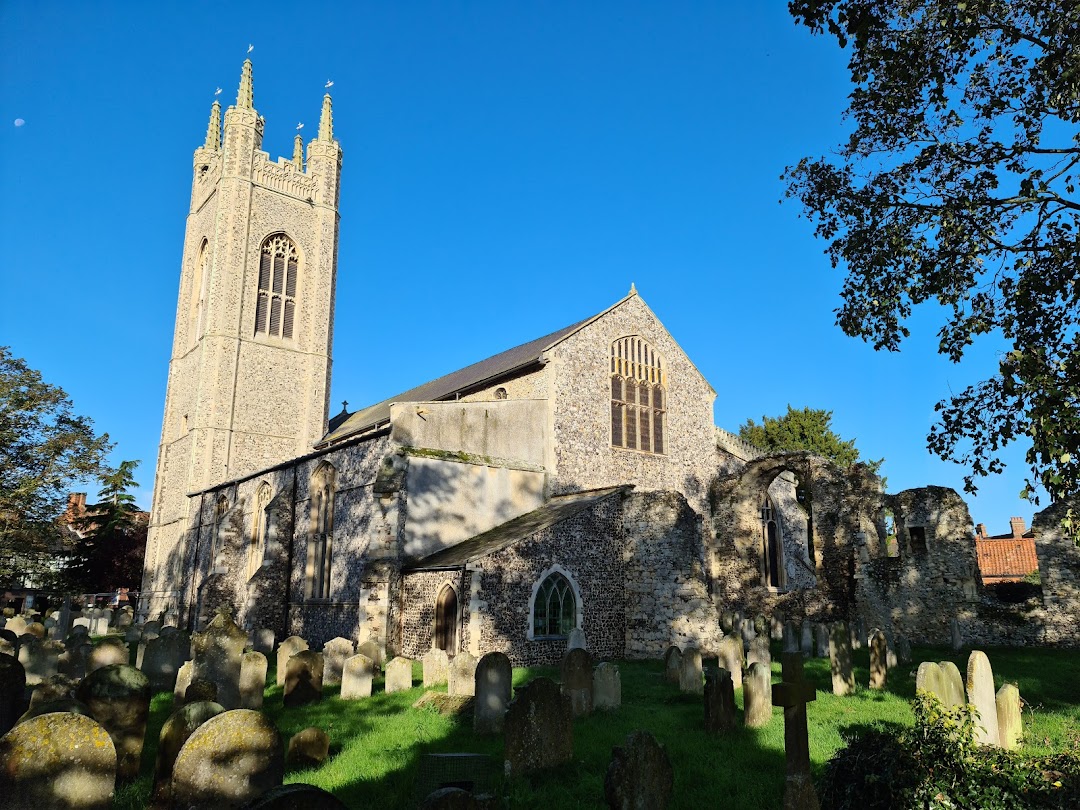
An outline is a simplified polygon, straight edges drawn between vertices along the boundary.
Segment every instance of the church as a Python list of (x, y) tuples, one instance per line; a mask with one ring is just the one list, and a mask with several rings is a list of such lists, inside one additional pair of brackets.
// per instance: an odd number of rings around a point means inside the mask
[(214, 101), (204, 143), (196, 150), (140, 611), (195, 629), (225, 607), (242, 626), (304, 636), (315, 647), (336, 636), (377, 643), (386, 654), (418, 658), (433, 647), (479, 655), (502, 650), (517, 666), (559, 661), (571, 630), (581, 629), (593, 654), (605, 658), (658, 658), (671, 643), (715, 650), (724, 610), (801, 620), (864, 617), (892, 629), (927, 599), (908, 576), (873, 580), (874, 566), (886, 557), (883, 507), (888, 506), (901, 536), (901, 562), (933, 576), (935, 614), (904, 630), (914, 638), (947, 638), (948, 619), (974, 599), (974, 551), (961, 548), (967, 509), (955, 493), (917, 490), (886, 497), (877, 478), (864, 470), (842, 472), (825, 460), (803, 453), (765, 455), (712, 423), (715, 391), (635, 289), (592, 316), (511, 348), (381, 402), (330, 418), (329, 403), (342, 150), (334, 134), (331, 97), (324, 96), (317, 136), (305, 145), (297, 134), (292, 157), (273, 160), (260, 149), (265, 123), (254, 107), (252, 64), (244, 62), (236, 103), (223, 113)]

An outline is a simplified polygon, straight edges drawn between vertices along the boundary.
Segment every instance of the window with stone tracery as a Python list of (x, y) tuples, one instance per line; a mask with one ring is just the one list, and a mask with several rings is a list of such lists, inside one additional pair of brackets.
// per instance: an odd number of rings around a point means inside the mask
[(310, 487), (310, 523), (306, 566), (307, 596), (313, 599), (330, 599), (333, 524), (336, 472), (333, 466), (327, 463), (322, 463), (312, 476)]
[(611, 446), (659, 454), (665, 453), (666, 415), (666, 376), (662, 358), (639, 336), (628, 336), (617, 340), (611, 344), (610, 370), (611, 374)]
[(256, 494), (254, 509), (252, 519), (253, 525), (249, 543), (247, 567), (247, 578), (251, 579), (261, 566), (265, 551), (265, 545), (268, 520), (268, 508), (272, 494), (269, 484), (264, 482), (260, 486)]
[(215, 504), (214, 519), (212, 530), (211, 547), (211, 560), (210, 562), (211, 570), (215, 570), (219, 569), (218, 558), (222, 551), (221, 546), (222, 539), (221, 535), (225, 517), (229, 509), (229, 503), (228, 498), (224, 495), (220, 495)]
[(533, 606), (533, 638), (551, 638), (566, 637), (577, 625), (577, 603), (574, 591), (568, 579), (560, 572), (552, 572), (541, 584), (536, 594)]
[(259, 275), (254, 334), (287, 339), (292, 338), (296, 306), (296, 290), (298, 270), (298, 254), (294, 244), (283, 232), (269, 236), (263, 243), (260, 253)]
[(209, 283), (210, 252), (207, 239), (204, 239), (201, 244), (193, 270), (189, 302), (190, 306), (189, 311), (188, 342), (192, 347), (203, 334), (207, 303), (206, 299)]

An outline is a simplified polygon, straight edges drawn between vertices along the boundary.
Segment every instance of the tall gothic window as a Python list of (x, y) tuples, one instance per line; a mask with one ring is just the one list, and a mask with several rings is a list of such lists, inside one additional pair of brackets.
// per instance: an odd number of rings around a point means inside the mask
[(215, 503), (214, 520), (212, 530), (210, 567), (212, 571), (218, 569), (218, 558), (222, 550), (221, 546), (222, 540), (221, 535), (225, 517), (229, 509), (229, 503), (228, 498), (224, 495), (220, 495)]
[(264, 242), (260, 251), (259, 282), (254, 331), (256, 335), (265, 335), (281, 338), (292, 338), (296, 304), (296, 288), (298, 269), (298, 254), (294, 244), (285, 234), (279, 233), (270, 236)]
[(272, 492), (269, 484), (264, 482), (260, 485), (256, 494), (252, 523), (252, 531), (249, 542), (247, 568), (247, 578), (249, 579), (260, 569), (265, 551), (265, 545), (268, 520), (268, 507), (272, 496)]
[(205, 238), (200, 247), (193, 270), (191, 287), (188, 338), (189, 347), (193, 345), (204, 333), (209, 280), (210, 252), (208, 242)]
[(611, 344), (611, 436), (612, 446), (659, 454), (665, 453), (666, 403), (666, 376), (661, 358), (639, 336), (628, 336), (617, 340)]
[(763, 569), (764, 581), (769, 587), (778, 588), (783, 586), (782, 544), (776, 512), (770, 498), (766, 494), (761, 510), (761, 515), (763, 531), (762, 540)]
[(334, 497), (336, 473), (334, 467), (327, 463), (319, 465), (312, 477), (310, 487), (310, 522), (306, 568), (307, 592), (309, 598), (318, 599), (330, 599)]
[(562, 574), (556, 571), (545, 578), (538, 589), (533, 606), (533, 637), (565, 637), (576, 627), (577, 617), (577, 606), (574, 591), (568, 579)]

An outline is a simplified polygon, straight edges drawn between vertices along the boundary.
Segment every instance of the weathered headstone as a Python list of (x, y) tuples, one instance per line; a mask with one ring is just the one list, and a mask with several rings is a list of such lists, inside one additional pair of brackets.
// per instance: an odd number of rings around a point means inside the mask
[(274, 630), (267, 628), (260, 628), (254, 630), (252, 634), (252, 649), (263, 654), (264, 656), (268, 656), (273, 652), (276, 639)]
[(504, 718), (504, 747), (507, 773), (516, 776), (531, 773), (570, 762), (573, 757), (573, 719), (569, 698), (562, 694), (560, 687), (548, 678), (540, 677), (517, 689)]
[(619, 709), (621, 705), (621, 678), (619, 669), (616, 664), (608, 662), (602, 662), (595, 667), (593, 673), (593, 710), (609, 711)]
[(50, 701), (44, 701), (31, 704), (30, 708), (18, 719), (16, 726), (30, 719), (51, 713), (66, 712), (92, 717), (90, 709), (84, 704), (73, 698), (68, 697)]
[(172, 792), (175, 805), (186, 807), (221, 807), (238, 806), (255, 799), (272, 788), (281, 784), (284, 770), (284, 752), (281, 738), (273, 723), (258, 711), (239, 709), (221, 713), (207, 720), (192, 733), (179, 752), (173, 769)]
[(385, 650), (379, 643), (374, 640), (369, 639), (361, 643), (357, 648), (357, 653), (365, 655), (373, 661), (376, 667), (381, 668), (384, 664), (386, 660), (385, 655)]
[(108, 731), (116, 750), (118, 780), (125, 781), (138, 777), (151, 695), (149, 680), (141, 672), (127, 664), (112, 664), (89, 673), (76, 690), (75, 697), (89, 708), (94, 718)]
[[(784, 654), (782, 661), (783, 683), (772, 685), (773, 705), (783, 707), (785, 722), (785, 758), (786, 764), (784, 806), (785, 810), (818, 810), (819, 804), (811, 777), (807, 717), (807, 703), (817, 699), (814, 686), (806, 681), (803, 674), (803, 662), (800, 654)], [(835, 632), (830, 634), (830, 650), (836, 636)], [(845, 640), (850, 644), (850, 636)]]
[(679, 684), (681, 692), (701, 695), (704, 691), (704, 686), (702, 668), (702, 659), (700, 651), (693, 647), (689, 647), (683, 652)]
[(255, 650), (244, 653), (242, 657), (239, 687), (240, 701), (240, 708), (257, 710), (262, 708), (265, 688), (268, 663), (266, 656)]
[(911, 662), (912, 653), (909, 640), (903, 635), (897, 635), (895, 641), (895, 646), (898, 662), (901, 664), (906, 664)]
[(604, 778), (605, 796), (608, 807), (617, 810), (665, 810), (671, 801), (674, 782), (673, 768), (666, 751), (648, 731), (634, 731), (629, 734), (624, 744), (613, 748), (612, 759)]
[(870, 637), (870, 673), (869, 688), (874, 689), (884, 689), (887, 681), (887, 645), (886, 638), (883, 632), (879, 630)]
[(512, 686), (512, 667), (509, 658), (502, 652), (489, 652), (480, 659), (475, 671), (474, 732), (478, 734), (497, 734), (502, 732), (504, 716), (511, 698)]
[(821, 623), (814, 624), (816, 651), (817, 657), (822, 658), (829, 658), (829, 630), (828, 625)]
[(110, 637), (101, 640), (93, 648), (87, 660), (87, 674), (103, 667), (121, 664), (126, 665), (130, 662), (130, 650), (124, 641), (117, 637)]
[(150, 681), (153, 692), (172, 691), (175, 685), (178, 670), (183, 661), (183, 652), (180, 647), (184, 640), (180, 634), (169, 636), (161, 636), (147, 643), (144, 652), (141, 669)]
[(465, 650), (456, 655), (449, 668), (448, 687), (448, 695), (469, 696), (474, 695), (475, 683), (475, 671), (478, 660)]
[(385, 669), (385, 693), (392, 693), (412, 689), (412, 674), (413, 664), (412, 660), (401, 657), (396, 657), (387, 662)]
[(285, 684), (286, 670), (286, 666), (292, 655), (309, 648), (307, 641), (296, 635), (285, 638), (278, 646), (277, 655), (276, 684), (281, 685)]
[(116, 752), (108, 731), (89, 717), (67, 712), (59, 712), (40, 715), (27, 720), (0, 739), (0, 803), (12, 810), (44, 810), (48, 808), (69, 808), (73, 810), (104, 810), (111, 809), (116, 779)]
[(734, 688), (738, 689), (742, 687), (742, 673), (744, 665), (744, 653), (741, 640), (726, 636), (720, 642), (718, 650), (718, 666), (730, 672), (732, 677)]
[(945, 707), (950, 708), (961, 706), (968, 702), (965, 698), (965, 689), (963, 676), (954, 662), (942, 660), (939, 664), (942, 674), (943, 694), (939, 697)]
[(422, 657), (423, 685), (429, 687), (448, 682), (449, 660), (446, 651), (438, 648), (433, 648)]
[(951, 646), (954, 651), (958, 651), (962, 649), (963, 644), (963, 640), (958, 620), (954, 617), (950, 622), (950, 630)]
[(567, 650), (576, 649), (587, 649), (587, 644), (584, 632), (581, 628), (572, 628), (568, 635)]
[(300, 768), (306, 768), (319, 767), (325, 762), (329, 755), (330, 738), (325, 730), (315, 727), (310, 727), (302, 730), (290, 738), (287, 748), (286, 757), (286, 764)]
[(567, 696), (570, 701), (573, 717), (586, 716), (592, 712), (593, 704), (592, 690), (593, 686), (592, 675), (593, 665), (592, 656), (585, 650), (581, 648), (566, 651), (561, 662), (560, 671), (563, 694)]
[(782, 641), (783, 635), (784, 621), (779, 617), (774, 615), (769, 619), (770, 633), (771, 640), (776, 641)]
[(174, 709), (183, 705), (187, 689), (192, 682), (194, 665), (192, 661), (187, 661), (182, 664), (178, 670), (173, 692), (174, 696)]
[(666, 680), (673, 683), (678, 684), (681, 678), (682, 662), (682, 653), (679, 647), (670, 645), (664, 653), (665, 675)]
[(0, 735), (7, 733), (15, 724), (22, 711), (22, 703), (26, 682), (25, 668), (14, 656), (0, 656)]
[(729, 610), (726, 610), (721, 613), (721, 628), (724, 633), (728, 633), (732, 632), (734, 616), (733, 612)]
[(852, 664), (851, 635), (847, 622), (835, 622), (830, 629), (830, 636), (829, 647), (833, 694), (839, 696), (845, 696), (853, 693), (855, 686)]
[(771, 668), (771, 652), (769, 640), (767, 636), (759, 636), (751, 642), (746, 658), (747, 668), (757, 661), (764, 664), (766, 668)]
[(65, 675), (57, 673), (41, 681), (32, 691), (30, 701), (30, 707), (43, 703), (72, 698), (78, 685), (77, 681)]
[(924, 691), (933, 694), (944, 703), (946, 695), (945, 676), (940, 666), (933, 662), (922, 662), (918, 668), (916, 676), (916, 691)]
[(372, 692), (372, 682), (375, 663), (368, 657), (362, 654), (357, 654), (346, 661), (343, 672), (340, 696), (341, 700), (352, 700), (370, 697)]
[(767, 725), (772, 716), (771, 671), (759, 661), (749, 666), (743, 682), (744, 724), (748, 727), (756, 728)]
[(59, 669), (59, 655), (64, 652), (64, 645), (55, 641), (35, 641), (22, 645), (19, 651), (19, 658), (25, 669), (28, 686), (34, 686), (57, 674)]
[(168, 807), (171, 792), (171, 783), (174, 765), (180, 750), (197, 728), (210, 719), (226, 711), (221, 705), (213, 702), (200, 701), (185, 705), (173, 712), (162, 727), (160, 732), (155, 765), (153, 793), (157, 804)]
[(218, 689), (217, 701), (228, 710), (238, 707), (240, 703), (239, 687), (241, 660), (247, 641), (246, 635), (226, 612), (220, 612), (212, 620), (206, 630), (193, 636), (191, 645), (194, 653), (193, 678), (209, 680), (216, 684)]
[(1018, 686), (1006, 682), (996, 693), (996, 702), (998, 729), (998, 743), (1001, 748), (1008, 750), (1013, 750), (1018, 747), (1023, 734), (1021, 712), (1021, 701)]
[(994, 746), (999, 745), (999, 732), (997, 720), (997, 708), (992, 669), (988, 658), (982, 651), (973, 650), (968, 660), (966, 686), (967, 690), (967, 702), (975, 706), (979, 714), (975, 724), (975, 740), (979, 745)]
[(16, 616), (8, 619), (4, 625), (3, 629), (11, 633), (17, 638), (25, 633), (28, 622), (23, 616)]
[(286, 666), (283, 697), (283, 702), (286, 707), (300, 706), (321, 700), (322, 696), (323, 676), (324, 667), (322, 654), (311, 650), (302, 650), (290, 657)]
[(324, 685), (340, 685), (345, 661), (355, 654), (353, 642), (342, 637), (337, 637), (323, 644), (324, 670)]
[(801, 625), (800, 642), (800, 648), (804, 658), (812, 657), (814, 650), (814, 645), (813, 624), (808, 620), (804, 620)]
[(706, 733), (717, 733), (731, 731), (736, 727), (736, 711), (732, 679), (730, 673), (724, 669), (714, 669), (710, 667), (705, 673), (704, 696), (705, 729)]

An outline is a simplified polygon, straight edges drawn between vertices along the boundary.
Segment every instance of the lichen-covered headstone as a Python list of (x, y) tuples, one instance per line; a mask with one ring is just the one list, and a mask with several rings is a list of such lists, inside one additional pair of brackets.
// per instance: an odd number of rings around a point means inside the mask
[(116, 749), (117, 777), (122, 782), (138, 777), (151, 695), (149, 680), (138, 670), (126, 664), (113, 664), (96, 670), (88, 674), (79, 685), (74, 696), (89, 708), (94, 718), (108, 731)]
[(258, 711), (238, 709), (218, 714), (200, 725), (183, 745), (175, 761), (172, 780), (172, 793), (175, 806), (206, 808), (234, 807), (253, 800), (282, 783), (284, 768), (284, 751), (281, 737), (273, 723)]
[(771, 670), (759, 662), (750, 665), (743, 682), (744, 722), (745, 726), (755, 728), (767, 725), (771, 719), (772, 715)]
[(729, 671), (732, 677), (734, 688), (738, 689), (742, 687), (742, 673), (744, 665), (744, 652), (741, 640), (727, 635), (720, 642), (718, 650), (718, 666)]
[(979, 716), (975, 723), (975, 742), (987, 746), (997, 746), (999, 742), (999, 732), (997, 720), (997, 707), (992, 670), (988, 658), (982, 651), (973, 650), (968, 660), (966, 684), (967, 690), (967, 702), (975, 706), (978, 711)]
[(386, 693), (392, 693), (412, 689), (412, 674), (413, 662), (409, 659), (401, 657), (395, 657), (385, 665), (384, 686)]
[(429, 687), (448, 682), (449, 659), (445, 650), (433, 648), (422, 657), (423, 685)]
[(89, 717), (65, 711), (40, 715), (20, 724), (0, 740), (0, 803), (11, 810), (45, 810), (49, 808), (63, 808), (71, 810), (104, 810), (111, 808), (116, 779), (116, 752), (108, 730)]
[(291, 766), (299, 768), (309, 768), (321, 766), (327, 759), (329, 755), (330, 738), (326, 731), (316, 727), (310, 727), (300, 731), (289, 740), (286, 755), (286, 763)]
[(592, 712), (593, 704), (593, 682), (592, 677), (593, 663), (592, 656), (581, 647), (566, 651), (560, 665), (561, 686), (563, 694), (567, 696), (570, 701), (573, 717), (586, 716)]
[(155, 764), (153, 793), (156, 801), (162, 805), (167, 805), (171, 791), (171, 783), (175, 762), (183, 746), (190, 737), (203, 723), (225, 711), (219, 703), (206, 701), (197, 701), (183, 706), (172, 713), (163, 726), (160, 732)]
[(466, 651), (461, 651), (455, 656), (449, 668), (448, 685), (448, 694), (460, 696), (474, 696), (475, 684), (475, 671), (477, 663), (476, 658)]
[(247, 641), (246, 633), (238, 627), (226, 612), (218, 613), (204, 631), (193, 636), (191, 645), (194, 655), (193, 679), (203, 679), (216, 683), (218, 691), (217, 701), (228, 710), (240, 706), (239, 687), (241, 660)]
[(244, 653), (242, 657), (239, 688), (240, 696), (240, 708), (257, 710), (262, 708), (265, 688), (268, 663), (266, 656), (255, 650)]
[(884, 633), (878, 629), (870, 638), (870, 673), (869, 688), (874, 689), (884, 689), (886, 685), (888, 668), (887, 659), (887, 642)]
[(198, 702), (217, 702), (218, 694), (218, 687), (214, 682), (201, 678), (193, 678), (185, 691), (183, 702), (184, 704)]
[(12, 656), (0, 656), (0, 735), (4, 734), (14, 726), (18, 717), (22, 712), (22, 704), (26, 681), (25, 669), (19, 661)]
[(998, 745), (1007, 750), (1013, 750), (1018, 747), (1023, 733), (1021, 711), (1021, 700), (1018, 688), (1015, 684), (1006, 683), (996, 692), (996, 700), (998, 731)]
[(374, 670), (374, 662), (368, 657), (362, 654), (357, 654), (346, 661), (344, 666), (340, 694), (341, 700), (352, 700), (370, 697), (372, 692), (372, 682)]
[(311, 650), (302, 650), (290, 657), (286, 667), (284, 685), (283, 702), (286, 707), (300, 706), (321, 700), (322, 696), (324, 664), (322, 654)]
[(855, 684), (852, 663), (851, 632), (847, 623), (842, 621), (834, 623), (830, 629), (829, 651), (833, 694), (839, 696), (845, 696), (854, 692)]
[(602, 662), (595, 667), (593, 673), (593, 710), (606, 711), (615, 710), (621, 708), (621, 678), (619, 669), (616, 664), (608, 662)]
[(355, 654), (353, 642), (342, 637), (337, 637), (323, 644), (324, 670), (324, 685), (340, 685), (345, 661)]
[(283, 685), (285, 682), (287, 662), (293, 655), (309, 648), (307, 641), (300, 637), (293, 635), (283, 640), (278, 646), (276, 676), (278, 685)]
[(504, 720), (504, 744), (506, 772), (514, 777), (569, 763), (573, 757), (573, 720), (569, 697), (563, 695), (559, 686), (548, 678), (539, 677), (516, 690), (516, 695), (509, 705)]
[(722, 669), (710, 668), (705, 672), (704, 695), (705, 729), (706, 733), (719, 733), (733, 730), (736, 726), (736, 711), (732, 681), (729, 671)]
[(73, 698), (75, 690), (78, 685), (77, 681), (65, 675), (57, 673), (41, 681), (32, 691), (30, 701), (30, 707), (43, 703), (64, 699)]
[(770, 643), (768, 636), (757, 636), (750, 644), (746, 657), (746, 664), (748, 667), (754, 663), (759, 662), (770, 668), (772, 663)]
[(672, 683), (678, 684), (681, 678), (682, 662), (682, 652), (680, 648), (676, 646), (669, 646), (664, 654), (665, 679)]
[(943, 691), (940, 698), (945, 707), (951, 708), (966, 704), (964, 680), (962, 675), (956, 664), (950, 661), (943, 661), (939, 663), (942, 674), (942, 681)]
[(512, 669), (510, 659), (502, 652), (489, 652), (478, 661), (475, 673), (474, 731), (478, 734), (497, 734), (502, 731), (504, 715), (511, 698), (512, 684)]
[(608, 807), (618, 810), (637, 810), (645, 808), (652, 810), (664, 810), (670, 803), (673, 791), (674, 777), (672, 765), (664, 747), (647, 731), (633, 731), (627, 738), (624, 744), (613, 748), (612, 759), (605, 775), (605, 796)]
[(702, 659), (700, 651), (693, 647), (688, 647), (683, 653), (679, 684), (681, 692), (692, 694), (702, 694), (704, 690), (704, 684), (702, 676)]

